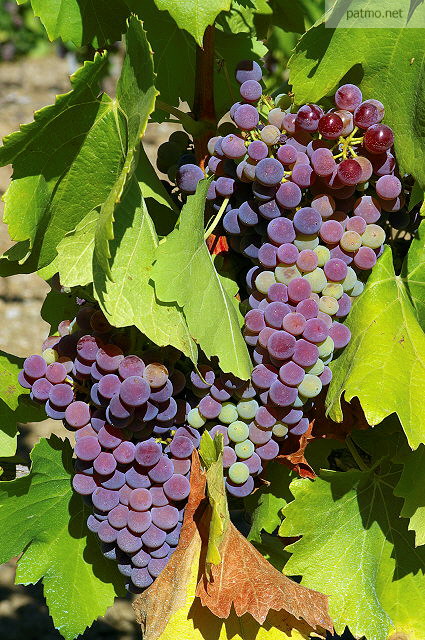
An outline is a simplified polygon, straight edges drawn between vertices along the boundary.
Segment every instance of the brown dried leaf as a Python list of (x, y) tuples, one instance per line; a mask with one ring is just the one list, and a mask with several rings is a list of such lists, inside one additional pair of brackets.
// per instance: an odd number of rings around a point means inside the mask
[(340, 440), (345, 440), (346, 436), (355, 430), (365, 430), (371, 428), (367, 422), (358, 398), (353, 398), (351, 404), (342, 399), (341, 405), (343, 413), (343, 422), (339, 423), (333, 422), (326, 414), (325, 402), (326, 394), (321, 394), (315, 403), (312, 411), (311, 416), (314, 421), (313, 438), (321, 437), (332, 438)]
[(142, 628), (144, 640), (156, 640), (164, 631), (171, 616), (186, 603), (186, 597), (187, 587), (190, 580), (193, 560), (199, 551), (200, 537), (198, 531), (198, 523), (207, 505), (205, 497), (206, 475), (201, 469), (198, 453), (195, 449), (192, 456), (191, 483), (191, 490), (185, 512), (183, 525), (178, 546), (164, 570), (151, 586), (134, 600), (133, 607), (138, 622)]
[(332, 631), (333, 627), (328, 611), (328, 601), (327, 596), (299, 585), (277, 571), (230, 523), (220, 549), (222, 560), (221, 564), (211, 566), (211, 582), (204, 575), (200, 580), (196, 592), (204, 606), (208, 607), (213, 614), (220, 618), (228, 618), (233, 604), (237, 617), (248, 613), (260, 624), (264, 623), (271, 609), (279, 611), (284, 618), (291, 616), (299, 620), (303, 620), (314, 629), (326, 629)]
[(314, 439), (312, 432), (313, 431), (314, 419), (309, 425), (307, 432), (301, 436), (289, 436), (282, 444), (280, 448), (280, 452), (277, 458), (278, 461), (296, 472), (301, 477), (313, 478), (317, 476), (314, 471), (305, 458), (305, 450), (308, 442)]

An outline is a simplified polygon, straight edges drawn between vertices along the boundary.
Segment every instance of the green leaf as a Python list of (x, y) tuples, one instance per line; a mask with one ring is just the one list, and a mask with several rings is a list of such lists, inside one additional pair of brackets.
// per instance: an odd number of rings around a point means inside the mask
[(229, 11), (232, 3), (232, 0), (186, 0), (183, 2), (180, 0), (154, 0), (159, 10), (167, 10), (175, 21), (180, 29), (186, 30), (195, 40), (199, 46), (202, 46), (204, 33), (207, 27), (213, 24), (216, 18), (221, 11)]
[(212, 440), (210, 433), (206, 430), (201, 438), (200, 451), (200, 455), (207, 470), (207, 493), (211, 508), (211, 516), (209, 525), (208, 542), (206, 557), (206, 563), (218, 565), (221, 561), (220, 547), (230, 521), (228, 506), (223, 474), (223, 437), (220, 433)]
[[(57, 247), (57, 256), (51, 264), (47, 267), (49, 274), (58, 272), (62, 286), (67, 287), (84, 286), (92, 282), (93, 278), (92, 265), (93, 258), (96, 226), (98, 222), (99, 214), (98, 210), (91, 210), (81, 221), (74, 230), (68, 233), (59, 243)], [(38, 273), (45, 278), (44, 270)]]
[(53, 436), (48, 440), (42, 439), (31, 452), (32, 466), (30, 474), (10, 482), (0, 482), (0, 523), (2, 534), (0, 545), (0, 563), (23, 553), (18, 563), (16, 581), (25, 584), (35, 583), (42, 579), (47, 604), (55, 625), (66, 640), (71, 640), (81, 633), (114, 602), (114, 594), (123, 595), (122, 581), (115, 564), (106, 560), (102, 555), (99, 544), (94, 535), (88, 532), (85, 521), (90, 512), (80, 497), (72, 492), (71, 477), (73, 471), (72, 450), (69, 442)]
[(23, 389), (18, 382), (18, 375), (23, 366), (23, 359), (13, 355), (0, 351), (0, 457), (9, 457), (15, 455), (16, 449), (17, 423), (38, 422), (46, 419), (44, 409), (30, 400), (28, 391)]
[(126, 29), (126, 20), (129, 14), (128, 6), (121, 0), (116, 0), (112, 3), (107, 0), (92, 0), (88, 2), (81, 2), (77, 0), (30, 0), (35, 15), (41, 19), (51, 41), (60, 38), (64, 41), (72, 41), (77, 47), (87, 44), (93, 44), (94, 48), (98, 49), (111, 44), (121, 39), (121, 35)]
[(56, 332), (61, 321), (66, 320), (71, 320), (75, 317), (78, 310), (78, 306), (76, 302), (76, 297), (72, 294), (68, 294), (52, 289), (47, 295), (41, 309), (41, 316), (46, 322), (50, 324), (50, 334), (54, 334)]
[(397, 637), (422, 637), (425, 620), (425, 592), (423, 586), (423, 576), (425, 569), (425, 550), (414, 549), (413, 535), (407, 531), (407, 521), (399, 517), (401, 500), (394, 497), (393, 490), (400, 476), (400, 468), (386, 464), (374, 471), (323, 472), (321, 477), (312, 482), (308, 480), (296, 480), (290, 486), (295, 498), (284, 510), (285, 519), (280, 529), (281, 536), (303, 536), (299, 541), (286, 548), (293, 555), (285, 567), (285, 573), (302, 576), (302, 585), (325, 592), (329, 597), (330, 613), (337, 633), (342, 634), (347, 625), (356, 638), (365, 636), (374, 640), (385, 640)]
[(204, 180), (199, 184), (196, 194), (189, 197), (182, 211), (177, 227), (158, 248), (157, 259), (152, 273), (157, 297), (164, 302), (175, 302), (183, 309), (190, 332), (208, 358), (215, 356), (219, 357), (221, 371), (230, 372), (242, 379), (246, 380), (250, 377), (251, 363), (249, 354), (241, 333), (243, 318), (226, 290), (216, 270), (204, 240), (204, 213), (205, 199), (209, 184), (209, 180)]
[[(157, 76), (156, 85), (162, 101), (170, 105), (179, 106), (180, 101), (188, 103), (192, 108), (194, 96), (196, 61), (196, 42), (185, 31), (180, 29), (167, 12), (159, 11), (152, 0), (127, 0), (128, 4), (142, 19), (154, 52), (154, 63)], [(219, 119), (239, 97), (239, 86), (234, 78), (234, 72), (239, 60), (252, 59), (258, 60), (267, 53), (267, 48), (254, 37), (247, 33), (230, 34), (215, 30), (215, 51), (214, 86), (216, 114)], [(154, 114), (155, 120), (163, 120), (167, 114), (157, 109)]]
[(95, 252), (97, 260), (105, 272), (109, 274), (109, 242), (113, 237), (114, 208), (120, 199), (127, 179), (134, 169), (134, 155), (140, 138), (144, 133), (147, 125), (148, 119), (154, 108), (157, 92), (154, 85), (154, 74), (152, 52), (141, 23), (136, 17), (132, 16), (129, 22), (129, 27), (126, 37), (126, 55), (117, 88), (117, 102), (119, 109), (126, 121), (126, 132), (127, 136), (124, 154), (125, 160), (119, 177), (101, 209), (95, 235)]
[(301, 34), (305, 32), (305, 16), (304, 3), (300, 0), (296, 0), (289, 3), (287, 0), (272, 0), (273, 12), (272, 20), (273, 24), (280, 27), (286, 31)]
[(291, 473), (288, 468), (277, 462), (273, 462), (268, 465), (266, 475), (267, 485), (261, 487), (252, 495), (245, 499), (245, 503), (248, 509), (252, 514), (252, 523), (248, 538), (251, 542), (262, 544), (262, 531), (272, 534), (281, 522), (281, 510), (292, 498), (289, 488)]
[[(124, 123), (117, 124), (118, 116), (113, 102), (107, 95), (99, 96), (98, 82), (108, 61), (105, 56), (96, 55), (94, 62), (88, 62), (70, 78), (74, 90), (57, 98), (56, 103), (37, 112), (32, 123), (21, 126), (21, 130), (6, 137), (0, 151), (0, 165), (13, 164), (13, 179), (5, 195), (5, 218), (11, 238), (16, 241), (30, 241), (26, 252), (30, 254), (26, 262), (27, 271), (35, 270), (50, 263), (56, 254), (56, 246), (66, 233), (73, 230), (88, 212), (105, 200), (118, 178), (123, 164), (122, 139), (125, 135)], [(26, 257), (24, 253), (13, 257), (23, 263)]]
[[(425, 144), (423, 132), (423, 124), (425, 116), (425, 61), (418, 53), (421, 49), (423, 41), (423, 30), (419, 28), (380, 29), (362, 28), (361, 23), (355, 24), (356, 28), (344, 28), (341, 22), (336, 29), (332, 29), (323, 22), (314, 26), (302, 37), (290, 62), (290, 81), (293, 87), (297, 104), (319, 101), (322, 97), (334, 92), (341, 80), (357, 65), (361, 65), (361, 72), (352, 77), (355, 82), (359, 81), (365, 99), (376, 98), (384, 103), (386, 111), (385, 122), (394, 129), (396, 155), (403, 171), (415, 176), (423, 190), (425, 186)], [(374, 9), (376, 5), (373, 1), (354, 0), (350, 4), (350, 11)], [(335, 15), (345, 11), (347, 4), (346, 0), (338, 0), (333, 9)], [(380, 9), (383, 14), (387, 5), (380, 4)], [(397, 78), (397, 90), (394, 92), (394, 78)]]
[(425, 328), (425, 221), (422, 221), (418, 230), (412, 242), (404, 262), (402, 272), (402, 278), (415, 308), (419, 322), (424, 330)]
[(416, 546), (425, 545), (425, 504), (423, 487), (425, 482), (425, 446), (421, 444), (416, 451), (411, 451), (401, 460), (403, 463), (403, 470), (399, 481), (395, 488), (394, 494), (404, 499), (404, 503), (400, 515), (404, 518), (409, 518), (409, 530), (415, 532), (415, 536)]
[(425, 414), (423, 410), (422, 391), (425, 385), (425, 336), (418, 322), (403, 280), (394, 274), (391, 251), (388, 247), (373, 270), (364, 292), (356, 301), (346, 322), (352, 333), (351, 341), (332, 366), (333, 378), (327, 394), (326, 403), (329, 415), (335, 422), (341, 422), (343, 418), (340, 402), (341, 394), (349, 402), (354, 397), (358, 397), (369, 424), (376, 425), (393, 412), (398, 415), (411, 447), (415, 449), (420, 443), (425, 441)]
[(226, 32), (231, 34), (244, 33), (255, 34), (255, 17), (259, 15), (265, 15), (270, 16), (273, 11), (267, 0), (250, 0), (243, 2), (238, 2), (234, 0), (231, 7), (230, 12), (220, 14), (215, 25), (220, 27)]
[(191, 358), (193, 362), (197, 363), (197, 348), (191, 337), (182, 311), (174, 304), (166, 304), (159, 302), (156, 298), (151, 276), (158, 240), (152, 220), (149, 215), (136, 178), (139, 174), (139, 170), (131, 180), (114, 212), (113, 239), (110, 244), (112, 256), (111, 265), (111, 279), (107, 279), (103, 270), (97, 262), (95, 256), (93, 269), (95, 294), (102, 308), (113, 326), (122, 327), (134, 325), (156, 344), (160, 346), (172, 345)]

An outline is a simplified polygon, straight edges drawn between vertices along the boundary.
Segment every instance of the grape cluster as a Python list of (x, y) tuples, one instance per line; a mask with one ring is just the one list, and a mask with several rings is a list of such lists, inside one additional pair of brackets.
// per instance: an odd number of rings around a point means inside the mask
[[(335, 106), (326, 111), (317, 104), (304, 105), (293, 113), (288, 108), (287, 96), (278, 96), (275, 102), (263, 95), (261, 67), (255, 62), (243, 61), (236, 70), (236, 78), (240, 85), (241, 100), (231, 107), (230, 116), (236, 127), (225, 136), (216, 136), (208, 142), (209, 156), (205, 173), (213, 178), (206, 198), (215, 210), (223, 213), (222, 226), (232, 248), (255, 263), (246, 274), (246, 286), (248, 295), (244, 334), (254, 365), (251, 378), (252, 402), (256, 404), (256, 411), (249, 425), (242, 424), (235, 407), (236, 428), (219, 424), (212, 428), (222, 430), (226, 443), (226, 463), (230, 463), (227, 486), (232, 493), (234, 484), (249, 493), (253, 486), (251, 472), (242, 457), (265, 446), (277, 456), (281, 438), (304, 434), (310, 425), (306, 416), (313, 400), (332, 379), (330, 365), (334, 352), (348, 345), (351, 335), (343, 321), (350, 311), (353, 300), (363, 292), (365, 279), (382, 252), (386, 234), (381, 225), (404, 205), (403, 189), (392, 150), (394, 134), (383, 122), (384, 106), (377, 100), (363, 100), (361, 90), (350, 83), (340, 87), (334, 97)], [(198, 182), (206, 175), (198, 166), (188, 164), (181, 166), (177, 174), (177, 186), (185, 193), (194, 193)], [(211, 418), (200, 403), (198, 410), (207, 419)], [(225, 424), (224, 418), (219, 414), (215, 418)], [(212, 386), (209, 394), (217, 401)]]
[(74, 322), (64, 321), (59, 328), (60, 336), (51, 336), (44, 342), (42, 354), (28, 357), (19, 376), (20, 384), (29, 390), (33, 400), (44, 404), (47, 416), (63, 421), (64, 425), (75, 432), (75, 474), (72, 482), (74, 490), (85, 498), (94, 509), (87, 522), (88, 528), (97, 534), (102, 543), (105, 556), (117, 561), (119, 570), (129, 579), (128, 588), (134, 591), (149, 586), (167, 563), (178, 542), (186, 500), (189, 494), (190, 463), (192, 451), (199, 446), (199, 433), (185, 423), (187, 404), (182, 395), (186, 385), (185, 375), (176, 368), (171, 375), (162, 363), (145, 361), (135, 355), (125, 355), (115, 339), (112, 328), (99, 311), (89, 305), (83, 305)]

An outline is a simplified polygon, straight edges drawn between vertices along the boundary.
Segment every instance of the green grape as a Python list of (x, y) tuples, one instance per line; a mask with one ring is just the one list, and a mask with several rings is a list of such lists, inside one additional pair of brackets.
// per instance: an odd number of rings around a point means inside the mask
[(323, 361), (319, 358), (315, 364), (310, 367), (306, 368), (307, 373), (311, 374), (312, 375), (318, 376), (323, 372), (325, 365)]
[(275, 126), (271, 124), (264, 126), (260, 133), (261, 140), (267, 144), (268, 146), (272, 146), (276, 144), (279, 140), (281, 133), (279, 129)]
[(335, 314), (338, 310), (339, 306), (337, 301), (334, 297), (326, 296), (322, 296), (319, 301), (319, 310), (331, 316)]
[(330, 251), (327, 247), (320, 245), (318, 245), (318, 246), (314, 248), (314, 253), (315, 252), (318, 258), (318, 265), (319, 267), (323, 267), (330, 258)]
[(219, 421), (224, 424), (230, 424), (238, 419), (238, 412), (234, 404), (230, 402), (225, 402), (227, 403), (223, 403), (221, 411), (218, 417)]
[(292, 406), (295, 408), (301, 408), (306, 403), (306, 399), (299, 395), (298, 395)]
[(327, 284), (327, 279), (325, 274), (322, 268), (318, 267), (313, 271), (302, 276), (311, 284), (312, 292), (317, 293), (321, 293), (324, 288)]
[(319, 377), (315, 375), (310, 374), (306, 374), (303, 380), (298, 388), (300, 394), (308, 398), (312, 398), (317, 396), (320, 392), (322, 388), (322, 383)]
[(292, 101), (289, 95), (285, 93), (282, 93), (277, 95), (274, 99), (274, 104), (278, 107), (279, 107), (284, 110), (290, 107), (292, 103)]
[(319, 357), (321, 358), (325, 358), (329, 356), (333, 353), (334, 349), (334, 343), (331, 337), (329, 335), (324, 341), (318, 344), (317, 345), (319, 353)]
[(305, 249), (309, 249), (314, 250), (319, 244), (319, 239), (317, 235), (311, 235), (297, 234), (297, 236), (293, 243), (300, 251)]
[(301, 273), (295, 265), (291, 266), (278, 265), (275, 269), (275, 278), (277, 282), (282, 283), (288, 285), (293, 279), (301, 277)]
[(289, 429), (288, 428), (286, 424), (279, 422), (278, 422), (273, 426), (272, 431), (273, 435), (278, 438), (281, 438), (287, 435)]
[(204, 426), (206, 421), (201, 415), (198, 409), (196, 408), (195, 408), (190, 410), (187, 416), (187, 421), (191, 427), (196, 428), (194, 429), (199, 429)]
[(51, 348), (48, 348), (42, 352), (42, 356), (44, 360), (45, 360), (47, 364), (51, 364), (57, 361), (58, 357), (59, 357), (57, 351)]
[(385, 241), (385, 231), (379, 226), (375, 224), (368, 224), (365, 231), (361, 237), (361, 242), (363, 246), (369, 247), (373, 249), (379, 249)]
[(343, 282), (342, 281), (342, 285), (344, 292), (348, 292), (349, 291), (353, 288), (357, 281), (357, 275), (355, 271), (351, 267), (347, 267), (347, 274)]
[(238, 420), (231, 423), (228, 428), (228, 433), (229, 439), (233, 442), (237, 443), (242, 442), (248, 438), (249, 433), (249, 429), (248, 425), (244, 422)]
[(355, 297), (359, 296), (364, 290), (364, 284), (362, 281), (358, 280), (357, 281), (351, 290), (351, 291), (348, 292), (350, 296)]
[(266, 270), (257, 275), (255, 281), (255, 285), (257, 289), (260, 293), (267, 294), (268, 290), (272, 284), (276, 283), (275, 273), (271, 271)]
[(245, 420), (252, 420), (255, 416), (259, 407), (258, 402), (253, 399), (249, 400), (240, 400), (236, 406), (239, 417)]
[(322, 292), (322, 295), (334, 298), (337, 300), (341, 298), (343, 294), (343, 287), (340, 283), (328, 283), (324, 288)]
[(238, 458), (242, 459), (246, 459), (252, 456), (255, 450), (254, 443), (248, 439), (238, 443), (235, 446), (235, 452)]
[(343, 250), (350, 252), (354, 252), (358, 250), (362, 244), (362, 236), (354, 231), (345, 231), (340, 241), (340, 245)]
[(230, 480), (236, 484), (243, 484), (248, 478), (250, 474), (248, 466), (242, 462), (236, 462), (231, 465), (229, 469), (228, 474)]

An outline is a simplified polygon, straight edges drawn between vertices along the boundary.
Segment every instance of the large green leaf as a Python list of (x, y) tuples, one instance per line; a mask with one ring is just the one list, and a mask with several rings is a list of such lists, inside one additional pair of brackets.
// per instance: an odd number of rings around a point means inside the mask
[[(202, 47), (204, 33), (207, 27), (212, 24), (220, 12), (230, 10), (232, 0), (183, 0), (155, 0), (158, 9), (168, 11), (175, 21), (180, 29), (186, 30), (195, 40)], [(138, 1), (143, 2), (143, 0)]]
[[(192, 108), (194, 96), (196, 61), (196, 45), (192, 37), (185, 31), (180, 29), (168, 13), (164, 11), (159, 11), (152, 0), (127, 0), (128, 4), (143, 20), (154, 55), (154, 63), (157, 76), (156, 85), (162, 101), (171, 105), (179, 106), (180, 101), (189, 103)], [(266, 47), (249, 33), (225, 33), (216, 29), (215, 38), (215, 71), (214, 86), (216, 114), (219, 119), (238, 98), (239, 88), (234, 78), (234, 71), (239, 61), (245, 59), (258, 59), (267, 53)], [(156, 110), (154, 119), (163, 119), (166, 113)]]
[(4, 352), (0, 350), (0, 457), (9, 457), (14, 455), (16, 451), (17, 423), (38, 422), (46, 419), (44, 409), (32, 402), (29, 397), (28, 392), (21, 387), (18, 381), (18, 375), (23, 365), (23, 359)]
[(407, 521), (400, 517), (401, 500), (394, 497), (393, 490), (400, 476), (400, 467), (391, 466), (387, 463), (372, 471), (323, 472), (315, 481), (297, 480), (290, 485), (295, 498), (284, 510), (285, 519), (280, 528), (280, 535), (303, 537), (286, 549), (293, 553), (285, 568), (285, 573), (302, 576), (302, 584), (313, 589), (319, 589), (328, 595), (330, 611), (337, 633), (342, 633), (347, 625), (356, 638), (365, 637), (375, 640), (386, 640), (390, 638), (422, 638), (425, 621), (425, 592), (424, 587), (425, 549), (414, 549), (413, 534), (407, 531)]
[(419, 322), (424, 330), (425, 328), (425, 221), (422, 221), (417, 233), (412, 242), (403, 265), (402, 277), (416, 310)]
[(82, 2), (78, 0), (30, 0), (35, 15), (40, 18), (51, 41), (60, 38), (65, 41), (72, 41), (77, 47), (91, 43), (96, 48), (102, 48), (121, 39), (121, 34), (126, 30), (126, 20), (129, 14), (128, 8), (122, 0), (115, 0), (111, 2), (107, 0), (90, 0), (90, 2)]
[(75, 638), (113, 603), (115, 594), (123, 595), (122, 578), (118, 572), (115, 564), (106, 560), (102, 555), (98, 541), (86, 528), (86, 519), (90, 512), (80, 497), (72, 492), (71, 477), (73, 468), (71, 447), (68, 441), (63, 442), (53, 435), (49, 440), (42, 439), (34, 448), (31, 455), (32, 467), (29, 475), (10, 482), (0, 482), (0, 524), (2, 532), (0, 547), (0, 563), (22, 554), (17, 569), (16, 581), (25, 584), (35, 583), (42, 579), (47, 604), (55, 625), (67, 640)]
[(53, 334), (57, 332), (59, 324), (64, 320), (71, 320), (75, 317), (78, 310), (78, 306), (75, 294), (62, 292), (55, 289), (50, 290), (45, 299), (41, 309), (41, 316), (46, 322), (50, 324), (50, 334)]
[(134, 169), (134, 155), (140, 139), (146, 128), (149, 116), (153, 111), (157, 92), (154, 85), (154, 73), (152, 53), (144, 31), (139, 20), (133, 16), (130, 21), (129, 28), (126, 38), (126, 55), (117, 88), (117, 102), (125, 117), (127, 138), (123, 152), (125, 160), (119, 177), (101, 209), (95, 235), (95, 253), (98, 261), (104, 271), (109, 272), (108, 261), (110, 257), (109, 242), (113, 237), (114, 207), (120, 199), (128, 177)]
[(277, 462), (273, 462), (268, 465), (265, 478), (266, 477), (268, 484), (261, 487), (244, 501), (248, 509), (252, 514), (252, 521), (248, 539), (252, 542), (262, 544), (262, 532), (264, 531), (271, 534), (276, 530), (281, 521), (281, 510), (286, 504), (292, 500), (292, 496), (289, 490), (289, 486), (291, 478), (291, 472), (288, 468)]
[[(384, 103), (386, 110), (385, 122), (394, 128), (396, 153), (403, 171), (413, 174), (424, 189), (425, 185), (425, 146), (423, 125), (425, 118), (425, 62), (423, 56), (418, 55), (423, 46), (423, 29), (415, 28), (364, 28), (364, 19), (350, 25), (351, 28), (343, 28), (344, 16), (336, 29), (332, 29), (322, 21), (310, 29), (300, 41), (290, 62), (290, 78), (297, 103), (315, 102), (334, 91), (344, 76), (357, 65), (361, 65), (362, 71), (354, 76), (355, 82), (359, 81), (365, 98), (376, 98)], [(335, 15), (339, 15), (346, 9), (367, 11), (376, 9), (376, 3), (371, 0), (352, 0), (338, 0), (333, 9)], [(379, 7), (383, 14), (387, 7), (385, 0)]]
[(340, 423), (343, 418), (340, 402), (341, 394), (348, 402), (357, 395), (370, 425), (378, 424), (387, 416), (394, 412), (398, 415), (411, 447), (416, 449), (420, 443), (425, 441), (425, 414), (423, 410), (422, 393), (425, 383), (425, 335), (420, 326), (403, 280), (394, 274), (391, 251), (388, 247), (375, 267), (363, 294), (357, 299), (346, 322), (352, 333), (351, 341), (332, 366), (333, 378), (327, 395), (326, 402), (330, 417)]
[(189, 197), (182, 211), (177, 227), (158, 248), (156, 262), (152, 273), (157, 297), (166, 303), (175, 302), (183, 309), (190, 332), (208, 358), (218, 356), (222, 372), (231, 372), (245, 380), (249, 378), (251, 369), (251, 360), (241, 333), (243, 318), (233, 301), (216, 270), (204, 240), (204, 210), (206, 193), (210, 182), (204, 179), (198, 186), (196, 194)]
[(409, 518), (409, 530), (413, 530), (415, 534), (416, 545), (425, 545), (425, 501), (423, 488), (425, 481), (425, 445), (420, 445), (416, 451), (412, 451), (403, 457), (402, 461), (404, 465), (402, 475), (395, 489), (395, 495), (404, 498), (404, 504), (400, 515), (405, 518)]
[(217, 19), (216, 26), (231, 34), (244, 33), (255, 34), (255, 19), (257, 15), (266, 16), (271, 16), (274, 11), (267, 0), (248, 0), (240, 2), (233, 0), (230, 12), (221, 13)]
[(85, 217), (96, 208), (104, 205), (99, 223), (98, 242), (100, 255), (105, 259), (110, 229), (110, 208), (118, 197), (131, 165), (132, 154), (140, 133), (146, 124), (147, 114), (154, 99), (153, 71), (149, 74), (147, 70), (152, 63), (150, 52), (141, 23), (134, 16), (130, 21), (127, 37), (127, 53), (117, 91), (117, 98), (113, 100), (105, 95), (99, 95), (98, 83), (107, 62), (105, 57), (97, 55), (94, 62), (88, 62), (71, 79), (73, 90), (69, 93), (58, 97), (55, 104), (39, 111), (31, 124), (22, 126), (20, 131), (5, 138), (4, 146), (0, 148), (0, 164), (12, 163), (14, 168), (13, 179), (5, 197), (5, 217), (12, 239), (19, 242), (1, 263), (3, 273), (10, 273), (10, 260), (18, 260), (23, 266), (16, 265), (15, 270), (33, 271), (49, 265), (56, 256), (56, 247), (67, 233), (73, 232)]
[(133, 176), (123, 195), (121, 203), (117, 205), (114, 213), (113, 240), (110, 244), (112, 256), (111, 265), (111, 279), (105, 278), (105, 273), (94, 258), (94, 280), (95, 294), (110, 322), (117, 327), (123, 327), (135, 325), (158, 346), (173, 345), (191, 358), (193, 362), (197, 363), (197, 348), (189, 332), (184, 315), (178, 305), (162, 303), (157, 300), (151, 276), (158, 240), (152, 220), (149, 215), (136, 176)]

